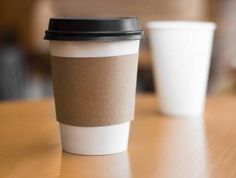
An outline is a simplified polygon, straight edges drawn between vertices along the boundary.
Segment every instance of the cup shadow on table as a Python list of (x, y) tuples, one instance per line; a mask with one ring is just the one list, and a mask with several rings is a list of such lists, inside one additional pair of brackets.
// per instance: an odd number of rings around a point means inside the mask
[(131, 174), (129, 155), (128, 151), (126, 151), (121, 153), (109, 155), (101, 156), (92, 156), (76, 155), (64, 152), (62, 153), (61, 166), (60, 175), (63, 176), (75, 177), (79, 175), (85, 178), (89, 177), (106, 178), (114, 177), (112, 178), (128, 178), (132, 177)]

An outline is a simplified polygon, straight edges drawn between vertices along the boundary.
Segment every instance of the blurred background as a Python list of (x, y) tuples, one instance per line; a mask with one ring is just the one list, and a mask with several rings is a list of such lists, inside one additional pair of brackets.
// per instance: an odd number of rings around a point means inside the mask
[(236, 0), (144, 0), (85, 0), (87, 1), (78, 0), (0, 0), (1, 4), (0, 9), (0, 100), (38, 98), (52, 95), (52, 86), (50, 68), (50, 63), (48, 41), (43, 41), (44, 31), (47, 29), (49, 17), (92, 16), (100, 17), (121, 16), (135, 16), (139, 17), (145, 30), (146, 37), (141, 44), (141, 50), (138, 74), (138, 84), (137, 88), (138, 92), (154, 92), (153, 84), (152, 67), (148, 37), (148, 33), (145, 26), (146, 22), (150, 20), (208, 20), (216, 22), (218, 26), (215, 37), (211, 68), (209, 81), (208, 94), (220, 94), (230, 92), (236, 92), (236, 15), (235, 11), (236, 7)]

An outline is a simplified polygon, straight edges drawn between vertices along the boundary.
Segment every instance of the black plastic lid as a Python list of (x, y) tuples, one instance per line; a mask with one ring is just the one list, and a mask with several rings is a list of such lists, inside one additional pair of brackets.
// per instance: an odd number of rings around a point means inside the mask
[(143, 38), (143, 31), (140, 26), (138, 18), (128, 17), (119, 17), (115, 18), (51, 18), (49, 22), (49, 26), (47, 32), (46, 30), (44, 39), (49, 40), (71, 41), (92, 40), (112, 41), (117, 40), (138, 40)]

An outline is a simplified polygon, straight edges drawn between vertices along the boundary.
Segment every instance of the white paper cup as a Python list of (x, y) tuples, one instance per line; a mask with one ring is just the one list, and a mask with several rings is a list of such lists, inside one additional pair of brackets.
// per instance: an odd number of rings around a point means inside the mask
[[(124, 123), (106, 126), (90, 127), (83, 127), (64, 124), (65, 123), (60, 123), (60, 130), (63, 150), (70, 153), (85, 155), (104, 155), (118, 153), (127, 150), (130, 126), (130, 122), (126, 122)], [(103, 57), (122, 56), (122, 55), (137, 54), (139, 51), (139, 40), (132, 40), (128, 41), (97, 42), (91, 41), (92, 42), (81, 41), (77, 42), (65, 41), (50, 41), (50, 54), (53, 56), (77, 58), (80, 57), (95, 57), (98, 59)]]
[(203, 115), (204, 111), (205, 99), (212, 48), (213, 37), (216, 26), (215, 24), (210, 22), (178, 21), (153, 21), (148, 23), (148, 27), (150, 36), (150, 41), (153, 59), (153, 66), (155, 82), (155, 86), (159, 94), (160, 108), (164, 114), (183, 117), (198, 117)]
[(45, 39), (50, 41), (50, 50), (55, 101), (57, 120), (60, 124), (60, 129), (62, 145), (63, 150), (70, 153), (85, 155), (104, 155), (118, 153), (126, 150), (128, 145), (130, 122), (134, 119), (136, 86), (139, 46), (140, 40), (143, 36), (143, 31), (140, 26), (137, 18), (129, 17), (119, 17), (115, 18), (54, 18), (50, 19), (48, 29), (45, 33)]

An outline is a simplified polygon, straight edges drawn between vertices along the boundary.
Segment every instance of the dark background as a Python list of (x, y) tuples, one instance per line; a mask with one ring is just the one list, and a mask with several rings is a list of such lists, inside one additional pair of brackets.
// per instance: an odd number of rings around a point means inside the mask
[(236, 73), (236, 1), (234, 0), (142, 0), (98, 0), (86, 0), (88, 1), (77, 0), (1, 0), (0, 11), (0, 100), (30, 98), (38, 98), (52, 95), (52, 89), (48, 41), (43, 41), (44, 32), (48, 24), (49, 17), (62, 16), (66, 17), (73, 16), (96, 16), (100, 17), (119, 16), (136, 16), (141, 19), (142, 25), (145, 30), (146, 37), (141, 44), (138, 77), (138, 84), (137, 88), (138, 92), (154, 92), (153, 83), (152, 68), (148, 37), (145, 25), (148, 20), (206, 20), (215, 21), (218, 26), (215, 37), (212, 61), (209, 84), (208, 94), (219, 94), (236, 91), (235, 79)]

